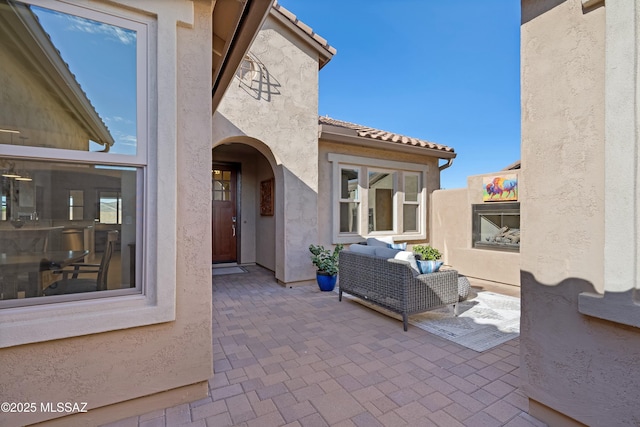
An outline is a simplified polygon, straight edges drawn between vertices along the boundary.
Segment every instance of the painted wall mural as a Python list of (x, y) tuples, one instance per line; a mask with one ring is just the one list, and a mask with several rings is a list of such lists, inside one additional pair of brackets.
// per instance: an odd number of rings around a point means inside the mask
[(485, 202), (494, 201), (518, 201), (518, 179), (516, 174), (507, 174), (495, 177), (483, 177), (483, 199)]

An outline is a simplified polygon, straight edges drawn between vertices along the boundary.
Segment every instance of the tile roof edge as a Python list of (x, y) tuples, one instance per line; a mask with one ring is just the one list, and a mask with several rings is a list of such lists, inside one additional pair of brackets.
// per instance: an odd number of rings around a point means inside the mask
[(312, 28), (298, 19), (296, 15), (281, 5), (278, 0), (274, 0), (272, 7), (272, 9), (280, 13), (285, 18), (298, 28), (319, 45), (331, 56), (335, 55), (337, 52), (336, 48), (330, 45), (326, 39), (314, 32)]
[[(366, 139), (397, 144), (403, 146), (430, 149), (456, 155), (455, 150), (451, 147), (420, 139), (361, 125), (332, 118), (328, 116), (319, 116), (318, 121), (320, 132), (323, 125), (354, 131), (351, 135)], [(339, 133), (349, 137), (349, 134), (340, 132)]]

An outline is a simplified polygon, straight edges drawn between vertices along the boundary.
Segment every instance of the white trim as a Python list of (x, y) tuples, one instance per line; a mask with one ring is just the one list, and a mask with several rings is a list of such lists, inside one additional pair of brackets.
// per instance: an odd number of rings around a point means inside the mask
[(429, 168), (429, 165), (413, 163), (364, 157), (359, 156), (345, 155), (333, 153), (328, 153), (328, 161), (333, 163), (336, 162), (341, 163), (379, 168), (390, 169), (404, 170), (420, 172), (427, 172)]

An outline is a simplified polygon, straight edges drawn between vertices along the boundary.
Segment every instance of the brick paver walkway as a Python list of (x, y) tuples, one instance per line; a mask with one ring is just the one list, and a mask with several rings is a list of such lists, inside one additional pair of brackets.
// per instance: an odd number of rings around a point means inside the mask
[(312, 286), (287, 289), (274, 282), (273, 274), (259, 267), (249, 267), (250, 273), (214, 277), (213, 290), (214, 316), (213, 320), (214, 376), (210, 381), (210, 396), (205, 399), (112, 423), (109, 427), (199, 426), (203, 427), (243, 426), (252, 427), (289, 426), (307, 427), (334, 426), (348, 427), (403, 426), (480, 426), (539, 427), (545, 425), (527, 414), (527, 400), (518, 389), (519, 344), (517, 338), (483, 353), (464, 348), (410, 325), (408, 332), (403, 332), (402, 323), (348, 300), (339, 302), (336, 293), (324, 293)]

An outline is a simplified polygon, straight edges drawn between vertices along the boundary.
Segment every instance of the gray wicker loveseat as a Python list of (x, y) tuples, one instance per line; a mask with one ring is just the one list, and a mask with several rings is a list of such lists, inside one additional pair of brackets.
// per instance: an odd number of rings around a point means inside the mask
[(353, 244), (351, 250), (344, 250), (339, 253), (339, 300), (341, 301), (343, 292), (362, 299), (368, 302), (402, 315), (404, 331), (407, 331), (409, 315), (426, 311), (447, 305), (452, 305), (457, 315), (456, 304), (467, 297), (468, 289), (459, 289), (458, 282), (458, 272), (454, 270), (447, 270), (426, 274), (419, 274), (409, 261), (393, 258), (393, 252), (381, 249), (377, 251), (379, 255), (355, 252)]

